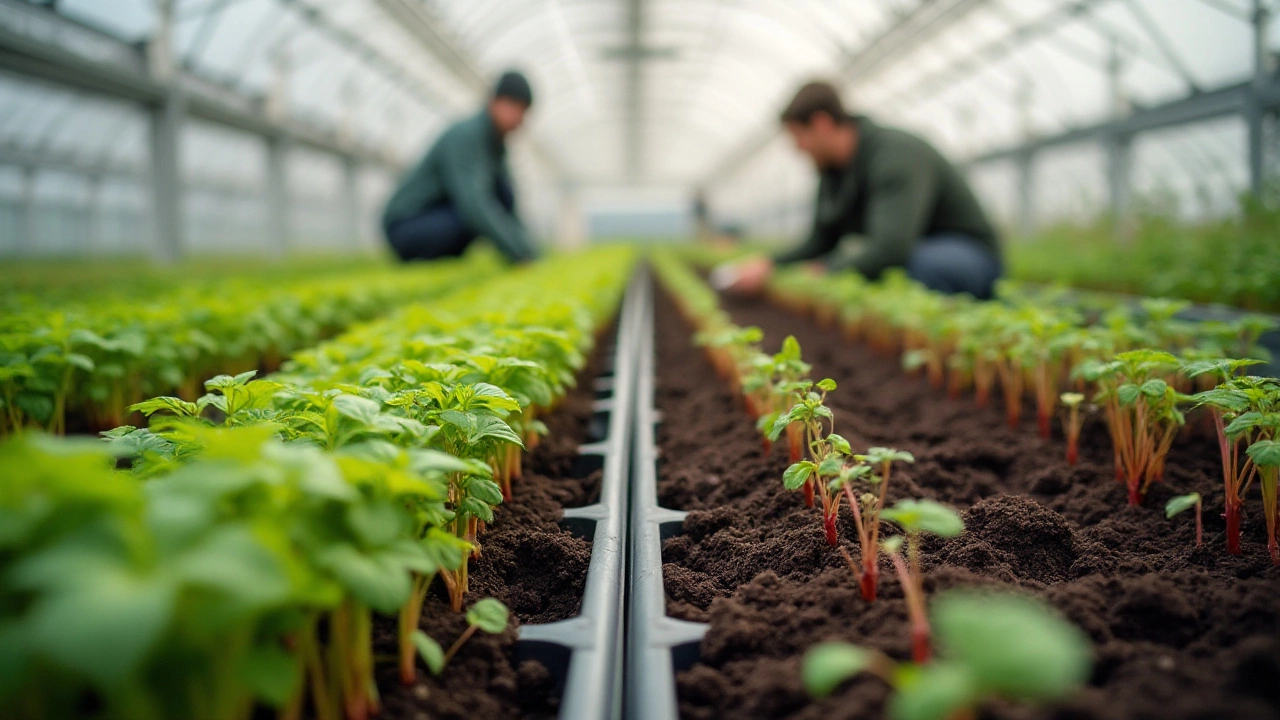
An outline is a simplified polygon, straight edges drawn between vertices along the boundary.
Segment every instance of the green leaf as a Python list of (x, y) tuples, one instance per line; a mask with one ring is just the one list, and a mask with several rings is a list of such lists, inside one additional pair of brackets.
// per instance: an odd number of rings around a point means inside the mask
[(1252, 443), (1247, 450), (1248, 455), (1251, 457), (1256, 465), (1270, 467), (1280, 467), (1280, 441), (1270, 440), (1259, 440)]
[(790, 465), (784, 473), (784, 487), (788, 490), (794, 491), (801, 488), (816, 469), (815, 464), (810, 461), (801, 461)]
[(507, 627), (509, 616), (508, 608), (499, 601), (493, 598), (485, 598), (476, 602), (466, 613), (466, 618), (469, 625), (477, 626), (483, 631), (490, 634), (497, 634), (503, 632)]
[(897, 682), (898, 692), (889, 700), (888, 715), (891, 720), (947, 720), (963, 710), (973, 707), (982, 698), (982, 689), (968, 668), (958, 663), (939, 661), (926, 666), (911, 666), (899, 672)]
[(1174, 497), (1169, 500), (1165, 507), (1165, 513), (1167, 518), (1171, 518), (1183, 512), (1200, 504), (1202, 499), (1199, 493), (1192, 493)]
[(470, 496), (474, 497), (491, 506), (495, 506), (503, 503), (503, 497), (501, 487), (496, 483), (491, 480), (480, 478), (471, 479), (467, 484), (467, 491)]
[(881, 541), (881, 546), (885, 553), (889, 555), (897, 554), (901, 549), (905, 541), (904, 535), (894, 535)]
[(954, 590), (938, 596), (932, 605), (932, 626), (937, 643), (943, 655), (968, 667), (983, 690), (998, 693), (1011, 699), (1031, 701), (1049, 701), (1065, 697), (1083, 684), (1091, 673), (1092, 655), (1088, 638), (1041, 601), (1020, 595)]
[(929, 499), (904, 499), (894, 505), (881, 511), (880, 518), (896, 523), (909, 533), (928, 532), (947, 538), (956, 537), (964, 531), (964, 524), (959, 515), (950, 507)]
[(420, 630), (415, 630), (412, 634), (412, 640), (420, 656), (431, 673), (438, 676), (443, 672), (445, 665), (445, 653), (441, 646), (433, 639)]
[(469, 515), (477, 518), (486, 523), (492, 523), (494, 517), (492, 509), (490, 505), (475, 497), (466, 497), (460, 504), (458, 508), (459, 513)]
[(823, 391), (830, 392), (835, 390), (837, 386), (834, 380), (829, 378), (825, 378), (816, 384), (816, 387)]
[(1164, 380), (1158, 379), (1152, 379), (1145, 382), (1141, 387), (1141, 392), (1148, 397), (1157, 399), (1163, 397), (1168, 389), (1168, 385)]
[(332, 405), (336, 412), (345, 417), (354, 420), (364, 426), (372, 426), (376, 421), (381, 408), (377, 402), (355, 395), (348, 395), (344, 394), (333, 398)]
[(327, 569), (361, 602), (377, 611), (389, 614), (394, 613), (409, 596), (411, 589), (411, 578), (402, 566), (395, 562), (395, 558), (363, 554), (352, 545), (344, 543), (325, 548), (317, 555), (317, 564)]
[(252, 648), (243, 658), (240, 665), (240, 681), (253, 690), (255, 695), (274, 707), (281, 708), (290, 702), (301, 681), (301, 668), (297, 660), (282, 647), (272, 645)]
[(842, 436), (834, 433), (827, 435), (827, 441), (839, 452), (847, 456), (852, 454), (850, 443)]
[(194, 403), (185, 401), (176, 397), (163, 396), (155, 398), (134, 404), (128, 407), (128, 412), (139, 412), (148, 417), (161, 410), (167, 410), (179, 416), (190, 417), (198, 417), (201, 409)]
[(475, 418), (475, 425), (468, 437), (468, 441), (473, 444), (483, 439), (492, 439), (516, 445), (523, 448), (523, 442), (506, 421), (500, 418), (492, 416), (480, 416)]
[(817, 469), (817, 474), (821, 477), (834, 477), (839, 475), (844, 466), (844, 458), (838, 455), (834, 454), (824, 459)]
[(175, 585), (164, 578), (138, 577), (114, 568), (82, 570), (81, 575), (67, 591), (54, 594), (38, 602), (28, 620), (34, 649), (60, 666), (81, 674), (103, 689), (112, 688), (137, 671), (143, 660), (160, 639), (171, 620), (177, 594)]
[(1117, 388), (1117, 397), (1121, 404), (1126, 405), (1130, 405), (1136, 402), (1142, 392), (1139, 387), (1132, 383), (1126, 383)]
[(809, 694), (816, 698), (823, 698), (828, 696), (838, 688), (842, 683), (867, 669), (871, 664), (874, 656), (872, 652), (851, 644), (842, 642), (823, 642), (809, 649), (804, 656), (801, 671), (802, 682)]

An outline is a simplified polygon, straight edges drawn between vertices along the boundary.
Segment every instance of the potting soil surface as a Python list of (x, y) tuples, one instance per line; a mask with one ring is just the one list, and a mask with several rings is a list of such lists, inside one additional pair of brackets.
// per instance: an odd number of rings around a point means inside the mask
[[(584, 478), (572, 476), (579, 446), (588, 440), (595, 396), (593, 382), (603, 369), (603, 359), (612, 346), (612, 330), (603, 339), (577, 381), (555, 411), (542, 418), (550, 432), (525, 458), (523, 478), (513, 481), (514, 498), (495, 509), (495, 520), (480, 537), (481, 557), (471, 559), (467, 606), (484, 597), (495, 597), (508, 606), (513, 620), (506, 631), (498, 636), (477, 632), (462, 646), (440, 677), (434, 677), (418, 662), (417, 682), (408, 688), (400, 683), (398, 669), (391, 661), (378, 666), (377, 683), (385, 705), (379, 717), (400, 720), (462, 720), (555, 717), (559, 698), (554, 696), (552, 676), (547, 668), (532, 659), (516, 664), (513, 655), (519, 623), (547, 623), (574, 617), (580, 610), (592, 544), (559, 526), (564, 509), (592, 504), (598, 500), (602, 473), (597, 469)], [(451, 610), (442, 582), (436, 580), (424, 608), (419, 628), (447, 649), (467, 628), (464, 616)], [(394, 617), (375, 620), (375, 653), (391, 657), (397, 654), (397, 624)]]
[[(1059, 427), (1051, 441), (1038, 438), (1031, 412), (1017, 431), (1007, 427), (997, 392), (990, 408), (977, 408), (971, 393), (957, 400), (904, 372), (896, 357), (881, 356), (814, 321), (760, 300), (723, 299), (737, 324), (760, 326), (771, 353), (788, 333), (797, 336), (815, 378), (832, 377), (839, 387), (827, 398), (835, 413), (835, 428), (855, 447), (888, 446), (913, 452), (917, 462), (894, 469), (888, 504), (902, 498), (932, 498), (962, 510), (966, 531), (955, 540), (927, 539), (922, 548), (927, 594), (959, 586), (1002, 585), (1041, 596), (1087, 633), (1094, 646), (1095, 666), (1087, 687), (1071, 700), (1040, 709), (997, 701), (982, 706), (981, 719), (1280, 719), (1280, 569), (1272, 566), (1265, 550), (1261, 507), (1256, 487), (1247, 500), (1241, 556), (1225, 554), (1219, 453), (1211, 429), (1191, 426), (1176, 440), (1164, 482), (1153, 487), (1141, 507), (1129, 507), (1124, 487), (1115, 480), (1109, 436), (1096, 418), (1085, 426), (1079, 465), (1068, 466)], [(764, 458), (761, 440), (742, 405), (690, 341), (690, 330), (664, 293), (657, 294), (659, 493), (662, 506), (689, 511), (682, 533), (664, 544), (664, 577), (670, 616), (711, 623), (697, 665), (677, 675), (681, 716), (689, 720), (768, 718), (882, 718), (889, 691), (881, 681), (859, 676), (822, 701), (810, 700), (799, 683), (802, 653), (821, 640), (845, 640), (878, 648), (901, 660), (910, 657), (909, 632), (901, 589), (887, 560), (881, 563), (878, 600), (867, 604), (841, 554), (826, 544), (818, 510), (805, 508), (800, 492), (786, 492), (780, 479), (787, 464), (785, 442)], [(1191, 513), (1166, 520), (1161, 509), (1170, 497), (1193, 491), (1204, 496), (1204, 546), (1196, 548)], [(839, 519), (840, 542), (857, 558), (857, 533), (846, 503)]]

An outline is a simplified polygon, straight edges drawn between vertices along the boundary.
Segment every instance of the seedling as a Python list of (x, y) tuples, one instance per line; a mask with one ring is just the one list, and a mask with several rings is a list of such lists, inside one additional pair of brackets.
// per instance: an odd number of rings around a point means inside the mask
[(1274, 565), (1280, 565), (1280, 548), (1277, 543), (1278, 506), (1277, 501), (1277, 491), (1280, 486), (1280, 441), (1268, 439), (1256, 441), (1249, 446), (1247, 453), (1258, 468), (1265, 517), (1268, 551)]
[[(914, 457), (910, 453), (889, 448), (873, 447), (864, 455), (855, 455), (857, 463), (837, 477), (840, 487), (848, 498), (859, 537), (861, 557), (861, 571), (854, 571), (859, 577), (861, 593), (865, 601), (872, 602), (876, 597), (876, 585), (879, 572), (878, 563), (881, 512), (884, 504), (894, 461), (914, 463)], [(852, 480), (861, 480), (879, 486), (878, 495), (869, 492), (857, 497), (854, 492)], [(879, 474), (874, 473), (878, 465)]]
[(1237, 426), (1238, 432), (1227, 433), (1228, 422), (1234, 424), (1235, 418), (1263, 402), (1268, 394), (1265, 384), (1271, 381), (1249, 378), (1235, 378), (1242, 368), (1261, 362), (1256, 360), (1237, 360), (1223, 359), (1189, 364), (1184, 371), (1191, 378), (1208, 374), (1217, 377), (1221, 384), (1214, 388), (1193, 396), (1198, 406), (1208, 407), (1213, 419), (1218, 441), (1222, 466), (1227, 549), (1229, 554), (1237, 555), (1241, 553), (1240, 543), (1241, 521), (1244, 492), (1247, 487), (1249, 475), (1242, 463), (1242, 444), (1252, 432), (1250, 428)]
[[(770, 439), (776, 439), (784, 429), (797, 424), (801, 427), (811, 459), (803, 459), (790, 465), (784, 474), (784, 486), (791, 491), (805, 489), (807, 505), (811, 506), (815, 486), (821, 499), (824, 530), (828, 545), (838, 545), (837, 523), (840, 500), (840, 484), (828, 482), (841, 476), (846, 459), (852, 454), (848, 441), (834, 432), (834, 419), (832, 411), (823, 404), (828, 393), (837, 387), (832, 379), (824, 379), (815, 385), (810, 382), (799, 383), (793, 390), (797, 402), (787, 413), (776, 418), (770, 431)], [(824, 435), (823, 423), (824, 418), (828, 424)]]
[(1083, 419), (1081, 412), (1081, 406), (1085, 396), (1081, 393), (1062, 393), (1060, 397), (1061, 402), (1068, 409), (1065, 425), (1067, 444), (1066, 459), (1069, 465), (1077, 465), (1079, 450), (1079, 437), (1082, 429)]
[(927, 664), (896, 662), (878, 650), (840, 642), (821, 643), (806, 653), (801, 670), (803, 684), (812, 697), (825, 698), (851, 677), (866, 672), (879, 678), (896, 690), (887, 707), (890, 720), (941, 720), (974, 717), (979, 704), (992, 697), (1043, 705), (1065, 699), (1082, 687), (1090, 675), (1092, 662), (1089, 642), (1083, 633), (1039, 601), (1024, 596), (955, 590), (940, 595), (933, 603), (932, 624), (938, 640), (940, 658)]
[[(906, 499), (882, 511), (881, 518), (899, 525), (906, 534), (907, 559), (904, 563), (901, 553), (903, 536), (889, 537), (881, 545), (892, 561), (903, 589), (911, 624), (913, 658), (918, 664), (930, 660), (930, 630), (924, 600), (923, 574), (920, 565), (920, 535), (925, 531), (948, 539), (963, 533), (964, 525), (959, 515), (951, 508), (931, 500), (916, 500)], [(855, 575), (860, 573), (846, 551), (844, 555)]]
[[(758, 414), (757, 427), (764, 437), (764, 448), (766, 456), (772, 449), (770, 434), (773, 423), (788, 405), (794, 388), (806, 380), (811, 368), (801, 358), (801, 349), (794, 336), (786, 336), (778, 354), (771, 356), (760, 353), (752, 360), (752, 367), (744, 382), (744, 392), (748, 393), (749, 406), (753, 404)], [(788, 426), (787, 431), (790, 462), (794, 463), (802, 459), (804, 451), (804, 427), (798, 422)], [(807, 496), (807, 504), (812, 508), (812, 493)]]
[(449, 662), (461, 648), (479, 629), (489, 634), (498, 634), (505, 631), (508, 623), (509, 615), (508, 610), (504, 604), (494, 598), (485, 598), (476, 602), (466, 613), (468, 627), (446, 651), (434, 640), (420, 630), (415, 630), (412, 637), (414, 645), (429, 670), (435, 675), (441, 675)]
[(1196, 547), (1202, 546), (1202, 499), (1199, 493), (1194, 492), (1189, 494), (1174, 497), (1169, 500), (1165, 507), (1166, 518), (1171, 518), (1189, 509), (1195, 508)]
[(1187, 398), (1179, 393), (1160, 376), (1176, 372), (1181, 365), (1177, 358), (1166, 352), (1151, 350), (1138, 350), (1118, 354), (1111, 362), (1086, 362), (1078, 369), (1085, 379), (1097, 382), (1100, 389), (1094, 400), (1104, 406), (1115, 453), (1117, 479), (1125, 483), (1128, 489), (1129, 505), (1139, 505), (1151, 484), (1162, 479), (1164, 463), (1178, 428), (1186, 421), (1178, 406)]

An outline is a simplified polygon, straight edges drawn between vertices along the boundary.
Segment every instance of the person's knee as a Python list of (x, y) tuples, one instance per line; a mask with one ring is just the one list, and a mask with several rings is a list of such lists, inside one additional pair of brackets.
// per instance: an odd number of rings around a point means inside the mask
[(999, 274), (999, 262), (990, 256), (990, 252), (971, 241), (961, 238), (941, 238), (920, 243), (913, 252), (907, 267), (908, 276), (933, 290), (949, 294), (968, 293), (979, 299), (987, 299), (991, 297), (993, 286)]

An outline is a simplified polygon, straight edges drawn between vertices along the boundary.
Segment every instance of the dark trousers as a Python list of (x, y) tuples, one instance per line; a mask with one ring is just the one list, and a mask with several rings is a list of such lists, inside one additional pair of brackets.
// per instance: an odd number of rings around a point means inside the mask
[[(446, 203), (428, 208), (418, 215), (393, 222), (383, 229), (391, 247), (402, 261), (429, 260), (439, 258), (460, 256), (479, 235), (477, 230), (468, 226), (452, 204)], [(514, 211), (514, 196), (511, 186), (504, 182), (498, 182), (495, 186), (495, 196), (507, 211)]]
[(908, 276), (933, 290), (949, 294), (968, 293), (978, 299), (989, 299), (993, 297), (995, 282), (1001, 277), (1003, 269), (1001, 259), (988, 248), (967, 236), (959, 234), (946, 234), (927, 238), (919, 242), (913, 251), (906, 268)]

